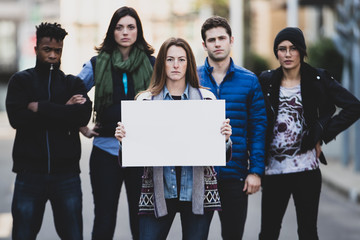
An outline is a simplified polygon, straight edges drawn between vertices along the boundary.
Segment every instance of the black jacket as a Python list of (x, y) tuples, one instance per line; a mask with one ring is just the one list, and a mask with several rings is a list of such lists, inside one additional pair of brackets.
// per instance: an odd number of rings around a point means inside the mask
[[(312, 67), (306, 63), (302, 63), (301, 68), (301, 92), (304, 114), (305, 122), (307, 126), (306, 133), (303, 138), (301, 144), (301, 150), (306, 151), (314, 148), (317, 142), (320, 141), (327, 143), (334, 139), (338, 134), (346, 129), (360, 117), (360, 104), (359, 100), (337, 82), (326, 70)], [(281, 68), (265, 71), (261, 73), (259, 77), (266, 103), (268, 123), (266, 142), (267, 149), (268, 151), (273, 135), (273, 128), (278, 114), (279, 96), (280, 86), (283, 72)], [(320, 158), (321, 162), (326, 163), (325, 157), (321, 154)], [(336, 107), (341, 108), (340, 112), (334, 115), (336, 111)]]
[[(79, 163), (81, 152), (81, 148), (79, 134), (79, 127), (87, 125), (91, 114), (91, 102), (87, 95), (85, 87), (81, 79), (71, 75), (66, 75), (55, 66), (53, 70), (50, 70), (50, 65), (38, 62), (34, 68), (28, 69), (17, 73), (12, 76), (9, 82), (6, 100), (6, 109), (11, 126), (16, 129), (16, 133), (13, 150), (13, 172), (19, 172), (54, 173), (76, 173), (80, 172)], [(87, 101), (83, 104), (65, 105), (68, 100), (75, 94), (81, 94), (86, 97)], [(38, 110), (36, 113), (26, 108), (30, 102), (38, 102)]]

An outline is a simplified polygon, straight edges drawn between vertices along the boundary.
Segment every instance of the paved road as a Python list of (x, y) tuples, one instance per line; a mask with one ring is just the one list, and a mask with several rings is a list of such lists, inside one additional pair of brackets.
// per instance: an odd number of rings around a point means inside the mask
[[(319, 218), (319, 233), (321, 239), (332, 240), (360, 240), (360, 206), (350, 202), (327, 187), (324, 186), (322, 190)], [(0, 240), (10, 239), (11, 231), (11, 218), (10, 211), (13, 185), (15, 174), (11, 173), (11, 153), (14, 131), (9, 128), (6, 117), (0, 111)], [(84, 239), (90, 239), (93, 215), (93, 208), (91, 190), (88, 172), (88, 161), (91, 148), (91, 141), (87, 139), (83, 138), (83, 157), (81, 163), (82, 170), (83, 204), (84, 226)], [(260, 215), (260, 200), (261, 194), (259, 193), (249, 197), (249, 210), (244, 239), (256, 240), (259, 229)], [(125, 190), (123, 195), (121, 195), (117, 227), (114, 239), (126, 240), (131, 239), (129, 228)], [(292, 202), (290, 202), (284, 221), (282, 230), (280, 240), (288, 240), (297, 239), (296, 232), (296, 219)], [(41, 240), (54, 240), (58, 239), (53, 224), (51, 209), (48, 203), (42, 227), (38, 239)], [(219, 220), (216, 213), (212, 222), (209, 236), (209, 240), (216, 240), (220, 239), (220, 233)], [(179, 217), (177, 217), (170, 232), (168, 239), (175, 240), (180, 239), (181, 231)]]

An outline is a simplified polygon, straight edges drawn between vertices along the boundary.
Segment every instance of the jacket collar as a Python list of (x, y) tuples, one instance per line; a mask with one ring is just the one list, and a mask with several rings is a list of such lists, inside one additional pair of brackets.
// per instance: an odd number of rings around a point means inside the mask
[[(51, 68), (51, 64), (44, 62), (43, 62), (38, 59), (36, 59), (36, 61), (35, 70), (41, 73), (49, 73)], [(53, 70), (59, 70), (60, 64), (61, 63), (56, 63), (58, 64), (53, 64)]]
[[(181, 94), (182, 99), (189, 99), (189, 84), (187, 84), (185, 89), (182, 95)], [(163, 91), (163, 99), (167, 98), (167, 97), (171, 99), (172, 97), (167, 87), (166, 86), (165, 84)]]
[[(226, 76), (235, 72), (235, 65), (232, 58), (230, 58), (230, 65), (227, 71)], [(205, 68), (208, 73), (208, 74), (212, 74), (212, 72), (214, 68), (215, 67), (210, 66), (210, 64), (208, 62), (208, 57), (206, 57), (205, 62)]]
[[(188, 90), (188, 99), (193, 100), (202, 100), (203, 98), (201, 93), (199, 89), (197, 88), (193, 88), (193, 87), (189, 85), (187, 86)], [(152, 97), (152, 100), (163, 100), (165, 96), (164, 92), (164, 88), (158, 95)]]
[[(319, 77), (316, 69), (312, 67), (308, 64), (304, 62), (301, 65), (300, 71), (301, 77), (301, 85), (303, 86), (308, 84), (317, 79), (319, 79)], [(273, 74), (269, 83), (274, 85), (275, 88), (280, 87), (282, 76), (283, 78), (283, 72), (281, 67), (280, 67), (276, 69), (275, 70)]]
[[(301, 65), (300, 74), (301, 72), (301, 93), (304, 111), (305, 119), (310, 119), (311, 115), (315, 114), (316, 107), (314, 102), (316, 97), (318, 96), (314, 87), (314, 82), (318, 80), (319, 76), (316, 69), (312, 67), (304, 61)], [(271, 77), (270, 81), (268, 85), (270, 96), (269, 96), (271, 104), (275, 111), (276, 115), (277, 115), (279, 99), (279, 91), (283, 74), (282, 67), (278, 67), (274, 72)]]

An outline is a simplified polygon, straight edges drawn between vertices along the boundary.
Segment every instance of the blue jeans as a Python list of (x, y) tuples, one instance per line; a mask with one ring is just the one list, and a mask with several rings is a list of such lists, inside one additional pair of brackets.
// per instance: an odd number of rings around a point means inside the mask
[(56, 231), (61, 239), (72, 240), (79, 240), (83, 239), (82, 202), (81, 181), (78, 173), (68, 174), (47, 174), (25, 173), (18, 173), (16, 177), (12, 206), (13, 225), (12, 236), (13, 240), (31, 240), (35, 239), (41, 227), (46, 203), (49, 199), (52, 207)]
[(296, 212), (298, 227), (298, 240), (318, 240), (317, 225), (318, 210), (320, 197), (322, 179), (320, 169), (296, 173), (273, 175), (268, 175), (263, 178), (262, 189), (262, 200), (261, 223), (261, 230), (259, 235), (259, 239), (264, 240), (277, 240), (279, 236), (283, 217), (286, 211), (290, 197), (292, 196), (294, 201)]
[(225, 180), (218, 180), (218, 188), (220, 196), (221, 201), (222, 211), (219, 211), (219, 215), (221, 224), (221, 235), (224, 240), (241, 240), (243, 236), (244, 228), (247, 215), (248, 195), (243, 191), (244, 185), (244, 181), (239, 180), (235, 179), (227, 179)]
[(92, 239), (95, 240), (97, 239), (102, 240), (113, 239), (116, 223), (118, 205), (122, 183), (125, 182), (126, 191), (128, 203), (130, 223), (130, 227), (133, 239), (136, 240), (139, 238), (139, 226), (138, 207), (141, 189), (141, 179), (143, 172), (143, 168), (132, 167), (122, 168), (119, 164), (117, 155), (116, 157), (94, 146), (92, 152), (90, 159), (90, 176), (95, 208), (94, 211), (95, 216), (92, 234)]
[(208, 238), (208, 234), (210, 225), (213, 215), (213, 211), (205, 211), (203, 215), (196, 215), (192, 213), (192, 206), (191, 202), (181, 202), (176, 199), (170, 199), (166, 201), (168, 213), (165, 217), (156, 218), (154, 214), (148, 214), (140, 215), (140, 240), (166, 240), (168, 234), (170, 230), (172, 223), (177, 212), (180, 212), (180, 216), (181, 220), (183, 240), (205, 240)]

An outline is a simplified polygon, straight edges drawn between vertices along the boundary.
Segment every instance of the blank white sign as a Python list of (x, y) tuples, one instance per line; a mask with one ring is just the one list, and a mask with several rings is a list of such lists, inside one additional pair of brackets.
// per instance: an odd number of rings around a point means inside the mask
[(224, 166), (226, 163), (226, 151), (225, 136), (220, 133), (220, 129), (225, 118), (225, 100), (188, 100), (184, 101), (121, 101), (122, 113), (122, 123), (125, 125), (126, 135), (122, 142), (122, 160), (123, 166)]

